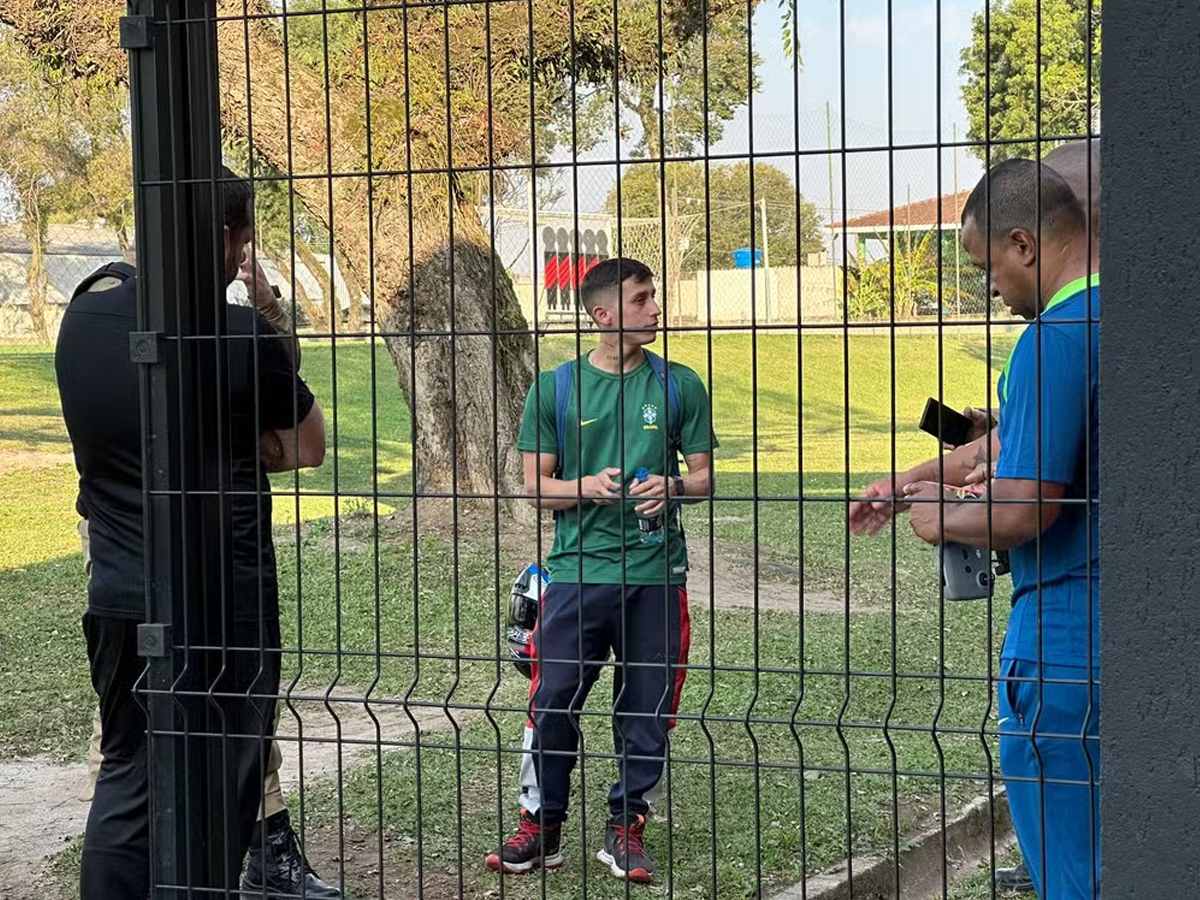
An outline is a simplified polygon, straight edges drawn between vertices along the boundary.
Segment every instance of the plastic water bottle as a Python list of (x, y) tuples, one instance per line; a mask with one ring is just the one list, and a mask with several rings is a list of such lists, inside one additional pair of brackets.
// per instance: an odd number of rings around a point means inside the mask
[[(643, 545), (661, 545), (664, 540), (664, 531), (663, 527), (664, 517), (662, 511), (650, 515), (634, 512), (637, 518), (640, 540)], [(641, 467), (635, 472), (635, 477), (639, 483), (644, 483), (650, 475), (646, 467)]]

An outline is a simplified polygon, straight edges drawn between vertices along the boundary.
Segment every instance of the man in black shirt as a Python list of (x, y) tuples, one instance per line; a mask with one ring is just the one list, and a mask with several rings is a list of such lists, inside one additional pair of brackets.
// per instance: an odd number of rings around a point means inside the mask
[[(80, 505), (86, 511), (92, 568), (84, 627), (93, 684), (100, 699), (103, 761), (86, 830), (81, 875), (81, 900), (139, 900), (149, 892), (148, 778), (145, 713), (132, 692), (146, 665), (137, 655), (136, 627), (146, 616), (142, 487), (142, 439), (136, 366), (129, 361), (129, 333), (136, 329), (136, 278), (109, 290), (78, 295), (63, 317), (56, 350), (56, 370), (62, 408), (80, 476)], [(225, 665), (217, 683), (204, 686), (228, 699), (217, 699), (229, 734), (259, 737), (226, 738), (225, 751), (233, 798), (225, 882), (234, 889), (262, 794), (264, 744), (274, 720), (279, 674), (278, 593), (271, 528), (271, 499), (267, 471), (320, 465), (325, 453), (323, 412), (294, 368), (291, 339), (277, 334), (253, 308), (231, 307), (227, 310), (226, 446), (229, 468), (225, 558), (232, 569), (232, 594), (224, 612)], [(222, 195), (226, 283), (236, 276), (252, 233), (250, 185), (223, 169)], [(266, 431), (278, 434), (268, 466), (260, 459), (260, 438)]]
[[(264, 886), (268, 897), (304, 895), (311, 900), (342, 900), (342, 891), (320, 878), (305, 857), (291, 823), (281, 786), (279, 772), (283, 761), (278, 741), (272, 741), (266, 763), (262, 801), (251, 841), (248, 862), (242, 882), (242, 891), (262, 894)], [(246, 288), (249, 300), (274, 331), (290, 339), (284, 343), (299, 366), (300, 346), (293, 338), (291, 318), (280, 302), (280, 292), (270, 282), (260, 264), (248, 253), (237, 276)], [(86, 292), (104, 292), (137, 275), (131, 264), (118, 262), (105, 265), (84, 279), (76, 289), (72, 299)], [(99, 705), (93, 717), (93, 733), (88, 752), (88, 784), (80, 796), (86, 803), (91, 801), (103, 758), (101, 751), (102, 733)], [(279, 433), (269, 429), (262, 433), (261, 448), (264, 464), (272, 471), (291, 467), (282, 465), (284, 451)], [(80, 496), (76, 501), (85, 575), (91, 572), (86, 510)], [(275, 729), (278, 725), (279, 708), (277, 704)]]

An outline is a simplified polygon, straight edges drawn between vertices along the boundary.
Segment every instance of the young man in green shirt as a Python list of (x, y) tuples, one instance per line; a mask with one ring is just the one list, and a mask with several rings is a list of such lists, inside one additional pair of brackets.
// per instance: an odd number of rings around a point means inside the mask
[[(642, 843), (648, 800), (662, 778), (668, 734), (684, 682), (690, 636), (686, 589), (687, 551), (679, 519), (679, 504), (709, 498), (713, 485), (711, 458), (715, 445), (707, 393), (699, 375), (685, 366), (664, 361), (643, 349), (657, 338), (661, 315), (650, 268), (633, 259), (605, 259), (587, 272), (580, 286), (580, 299), (602, 335), (597, 346), (585, 355), (539, 377), (528, 395), (518, 446), (524, 457), (526, 489), (538, 509), (554, 511), (557, 532), (547, 563), (552, 579), (544, 594), (535, 636), (536, 655), (530, 692), (532, 715), (527, 728), (519, 830), (487, 859), (488, 868), (517, 872), (562, 866), (561, 829), (567, 813), (570, 775), (576, 761), (579, 712), (612, 652), (615, 657), (613, 733), (619, 776), (609, 795), (610, 815), (603, 848), (597, 855), (617, 877), (650, 883), (654, 866)], [(682, 453), (688, 474), (679, 475), (678, 454)]]

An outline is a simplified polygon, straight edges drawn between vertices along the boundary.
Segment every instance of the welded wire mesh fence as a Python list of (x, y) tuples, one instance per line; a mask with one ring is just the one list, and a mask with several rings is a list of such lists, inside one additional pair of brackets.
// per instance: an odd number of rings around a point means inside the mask
[[(650, 880), (656, 897), (834, 896), (997, 897), (991, 871), (1027, 860), (1043, 896), (1093, 896), (1096, 784), (1095, 544), (1093, 231), (1086, 226), (1096, 170), (1036, 167), (967, 200), (991, 165), (1097, 136), (1098, 3), (761, 4), (580, 0), (407, 3), (138, 0), (119, 29), (132, 66), (130, 105), (139, 276), (122, 309), (141, 344), (136, 391), (138, 553), (123, 575), (145, 589), (137, 652), (89, 645), (92, 662), (134, 673), (146, 776), (154, 896), (200, 895), (226, 885), (257, 895), (625, 897)], [(0, 244), (0, 317), (16, 338), (51, 342), (77, 281), (120, 249), (103, 226), (51, 225), (45, 242), (52, 324), (35, 324), (19, 239)], [(929, 398), (1000, 414), (1000, 424), (952, 456), (918, 426)], [(87, 841), (103, 846), (116, 791), (134, 789), (103, 768)], [(908, 482), (962, 487), (971, 480), (987, 501), (927, 487), (904, 520)], [(93, 530), (115, 514), (82, 472)], [(101, 883), (105, 863), (84, 844), (84, 885)], [(1060, 333), (1027, 325), (1054, 299)], [(953, 544), (966, 560), (938, 562), (932, 544)], [(961, 575), (974, 585), (973, 602), (955, 602)], [(121, 53), (96, 65), (122, 81)], [(1011, 577), (992, 557), (1012, 550)]]

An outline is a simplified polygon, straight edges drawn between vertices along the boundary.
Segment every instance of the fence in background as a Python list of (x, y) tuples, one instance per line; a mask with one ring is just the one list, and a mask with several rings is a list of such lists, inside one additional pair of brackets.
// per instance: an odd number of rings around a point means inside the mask
[[(889, 8), (863, 23), (844, 4), (826, 15), (798, 6), (805, 64), (796, 77), (753, 65), (778, 33), (774, 4), (647, 8), (618, 1), (446, 3), (223, 2), (200, 0), (132, 0), (124, 30), (130, 61), (141, 314), (157, 348), (143, 378), (149, 571), (142, 683), (150, 740), (154, 897), (209, 896), (229, 853), (229, 752), (242, 740), (269, 757), (264, 733), (233, 734), (224, 715), (242, 696), (277, 705), (282, 788), (308, 860), (347, 895), (382, 898), (622, 897), (635, 890), (597, 862), (619, 766), (662, 762), (644, 837), (660, 894), (675, 897), (997, 899), (990, 871), (1019, 863), (999, 753), (1001, 693), (1020, 689), (1000, 661), (1012, 583), (1001, 575), (982, 599), (954, 603), (927, 547), (899, 520), (874, 540), (851, 535), (848, 504), (871, 480), (935, 454), (938, 442), (915, 428), (928, 397), (996, 409), (996, 384), (1024, 324), (996, 302), (959, 252), (956, 215), (944, 216), (929, 250), (879, 269), (882, 249), (915, 242), (898, 215), (969, 191), (980, 172), (970, 155), (1094, 138), (1092, 53), (1099, 1), (1067, 4), (1085, 36), (1070, 62), (1085, 73), (1080, 114), (1024, 127), (985, 115), (986, 143), (948, 126), (944, 82), (971, 40), (949, 28), (950, 4), (931, 4), (928, 82), (933, 132), (868, 131), (830, 109), (806, 112), (802, 78), (825, 78), (845, 98), (873, 56), (889, 119), (901, 113), (898, 56), (920, 35)], [(717, 492), (685, 510), (690, 613), (654, 622), (654, 633), (680, 629), (673, 659), (625, 660), (628, 635), (590, 661), (570, 654), (558, 664), (599, 682), (579, 710), (578, 750), (531, 752), (529, 683), (514, 664), (509, 601), (515, 576), (550, 556), (555, 525), (532, 514), (519, 452), (522, 409), (531, 383), (598, 339), (577, 308), (580, 277), (620, 251), (655, 270), (667, 331), (654, 348), (695, 371), (712, 404)], [(1132, 315), (1128, 303), (1104, 324), (1106, 390), (1101, 481), (1113, 517), (1104, 530), (1104, 769), (1080, 783), (1102, 786), (1106, 895), (1186, 897), (1192, 886), (1178, 837), (1194, 833), (1191, 719), (1182, 664), (1192, 648), (1138, 627), (1155, 596), (1181, 636), (1197, 615), (1184, 586), (1196, 530), (1161, 506), (1168, 453), (1145, 445), (1155, 410), (1169, 411), (1184, 448), (1197, 426), (1176, 408), (1196, 331), (1170, 315)], [(232, 134), (255, 149), (244, 168), (276, 242), (263, 262), (301, 336), (301, 370), (328, 418), (328, 458), (319, 470), (272, 475), (273, 527), (254, 530), (277, 558), (281, 641), (232, 634), (222, 615), (232, 543), (221, 373), (236, 340), (225, 333), (214, 219), (222, 144)], [(1176, 146), (1145, 147), (1149, 109), (1174, 95), (1140, 61), (1178, 54), (1177, 74), (1196, 64), (1182, 37), (1200, 28), (1200, 12), (1179, 0), (1146, 17), (1110, 0), (1106, 48), (1165, 42), (1105, 73), (1105, 104), (1123, 139), (1105, 144), (1106, 285), (1187, 290), (1154, 252), (1187, 234), (1185, 222), (1140, 221), (1129, 244), (1112, 238), (1150, 202), (1165, 210), (1191, 183), (1185, 147), (1200, 118), (1178, 115)], [(14, 231), (0, 231), (0, 340), (45, 351), (74, 282), (122, 249), (99, 228), (53, 225), (46, 246), (47, 295), (29, 303), (29, 248)], [(575, 763), (562, 870), (517, 878), (484, 865), (539, 794), (531, 774), (568, 755)], [(669, 428), (672, 400), (664, 395), (595, 428), (622, 446), (627, 432)], [(777, 250), (789, 232), (803, 232), (806, 199), (817, 204), (832, 251)], [(282, 678), (227, 695), (222, 680), (238, 653)], [(659, 703), (630, 712), (631, 683), (658, 665), (671, 677)], [(662, 758), (643, 758), (623, 736), (650, 722), (669, 736)], [(985, 50), (1016, 3), (981, 5), (972, 22)], [(750, 165), (744, 198), (712, 200), (722, 166)], [(1057, 97), (1043, 76), (1023, 101), (993, 85), (991, 102), (1031, 103), (1049, 117)], [(689, 165), (705, 176), (673, 198), (667, 167)], [(1031, 22), (1027, 38), (1049, 55), (1052, 21)], [(766, 252), (762, 268), (733, 268), (731, 249)], [(723, 137), (709, 133), (723, 109), (749, 123)], [(714, 245), (734, 214), (746, 219), (746, 238)], [(759, 163), (802, 190), (764, 189)], [(1148, 552), (1130, 553), (1161, 522), (1171, 526)], [(748, 85), (772, 78), (771, 111)], [(1176, 363), (1171, 387), (1154, 368), (1156, 356)], [(727, 109), (717, 95), (731, 84), (746, 96)], [(1091, 495), (1072, 499), (1093, 519), (1100, 507)], [(900, 262), (919, 289), (897, 287)], [(639, 189), (634, 169), (659, 170)]]

